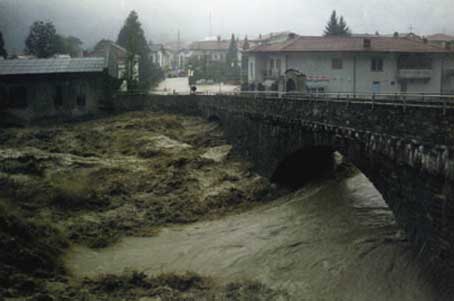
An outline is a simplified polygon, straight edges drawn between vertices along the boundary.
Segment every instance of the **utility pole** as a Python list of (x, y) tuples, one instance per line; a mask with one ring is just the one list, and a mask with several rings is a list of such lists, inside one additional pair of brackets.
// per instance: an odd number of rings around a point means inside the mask
[(212, 14), (210, 10), (209, 15), (209, 37), (212, 37), (213, 32), (212, 31)]
[(177, 51), (180, 51), (181, 49), (181, 36), (180, 31), (178, 28), (177, 37)]

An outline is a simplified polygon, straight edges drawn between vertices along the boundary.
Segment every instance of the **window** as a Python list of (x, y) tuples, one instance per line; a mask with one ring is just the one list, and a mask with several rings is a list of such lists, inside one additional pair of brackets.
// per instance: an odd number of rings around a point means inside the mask
[(25, 109), (27, 106), (27, 91), (25, 87), (21, 86), (16, 86), (18, 87), (12, 87), (10, 90), (10, 101), (9, 106), (10, 108), (19, 109)]
[(342, 69), (343, 67), (343, 63), (342, 59), (338, 58), (333, 58), (332, 61), (332, 69)]
[(383, 59), (381, 58), (373, 58), (371, 61), (371, 71), (376, 72), (382, 72), (383, 70)]
[(279, 77), (281, 74), (281, 61), (282, 60), (278, 59), (276, 61), (276, 67), (278, 75)]
[(59, 108), (63, 106), (63, 88), (61, 86), (57, 86), (55, 91), (54, 100), (54, 104), (55, 108)]

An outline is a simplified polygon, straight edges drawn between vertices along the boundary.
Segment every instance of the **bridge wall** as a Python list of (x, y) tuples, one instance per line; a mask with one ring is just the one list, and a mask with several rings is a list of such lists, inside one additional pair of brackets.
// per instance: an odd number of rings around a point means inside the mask
[(312, 101), (244, 98), (237, 97), (217, 96), (196, 97), (192, 96), (148, 96), (145, 107), (176, 113), (199, 115), (209, 118), (215, 116), (223, 124), (226, 137), (234, 145), (237, 152), (254, 163), (257, 172), (270, 177), (284, 159), (298, 150), (318, 146), (329, 146), (337, 150), (357, 166), (371, 181), (383, 195), (385, 200), (393, 211), (397, 220), (406, 231), (410, 239), (416, 242), (421, 249), (439, 257), (453, 256), (454, 242), (454, 171), (453, 131), (449, 126), (454, 124), (454, 110), (444, 111), (438, 108), (407, 107), (384, 105), (327, 101)]

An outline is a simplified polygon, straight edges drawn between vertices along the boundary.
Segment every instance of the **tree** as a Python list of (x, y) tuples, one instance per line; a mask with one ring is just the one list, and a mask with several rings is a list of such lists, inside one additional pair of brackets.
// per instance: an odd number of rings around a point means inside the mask
[(239, 80), (241, 75), (240, 72), (241, 72), (239, 67), (238, 56), (238, 52), (237, 41), (235, 40), (235, 36), (233, 33), (231, 39), (229, 46), (226, 56), (226, 76), (228, 80)]
[(61, 36), (58, 37), (61, 39), (61, 44), (59, 53), (63, 53), (68, 54), (72, 57), (80, 57), (83, 50), (82, 47), (83, 43), (79, 38), (72, 36), (65, 37)]
[(327, 24), (325, 28), (324, 35), (327, 36), (350, 36), (351, 32), (342, 15), (339, 20), (338, 18), (335, 10), (334, 9)]
[[(117, 44), (118, 44), (128, 50), (128, 59), (130, 63), (128, 68), (127, 75), (128, 84), (136, 85), (137, 88), (145, 90), (149, 89), (152, 85), (156, 84), (161, 78), (152, 73), (156, 72), (157, 66), (153, 66), (151, 59), (151, 51), (148, 44), (137, 13), (135, 11), (131, 11), (118, 35)], [(131, 77), (132, 73), (132, 61), (133, 63), (138, 55), (139, 57), (139, 82), (135, 84)]]
[(246, 35), (243, 43), (243, 50), (248, 50), (250, 47), (249, 40), (248, 42), (248, 38)]
[(344, 19), (342, 15), (339, 20), (338, 31), (338, 35), (341, 36), (350, 36), (351, 34), (351, 32)]
[(246, 36), (243, 43), (243, 52), (241, 58), (241, 72), (242, 82), (247, 82), (248, 78), (248, 57), (246, 51), (249, 50), (250, 46), (249, 42), (248, 41), (248, 37)]
[(2, 58), (7, 59), (8, 55), (6, 50), (5, 49), (3, 35), (1, 31), (0, 33), (0, 57), (4, 57)]
[(330, 19), (327, 24), (325, 28), (324, 35), (327, 36), (333, 36), (337, 35), (338, 21), (338, 19), (336, 15), (336, 11), (334, 10), (331, 15)]
[(30, 32), (25, 42), (26, 47), (24, 52), (28, 54), (34, 55), (39, 58), (48, 58), (56, 54), (61, 46), (61, 40), (57, 34), (56, 29), (52, 22), (49, 21), (45, 22), (41, 21), (37, 21), (33, 23), (30, 29)]

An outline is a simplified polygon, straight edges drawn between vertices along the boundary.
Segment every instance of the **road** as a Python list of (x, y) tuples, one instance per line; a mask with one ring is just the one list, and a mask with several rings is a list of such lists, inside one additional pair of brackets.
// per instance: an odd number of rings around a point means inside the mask
[[(168, 78), (161, 82), (157, 88), (152, 91), (153, 93), (166, 94), (171, 94), (175, 93), (180, 94), (189, 94), (189, 85), (187, 77), (180, 77), (178, 78)], [(204, 85), (196, 85), (197, 89), (197, 92), (204, 93), (208, 93), (229, 92), (238, 91), (241, 87), (237, 85), (228, 85), (221, 83), (222, 84)]]

